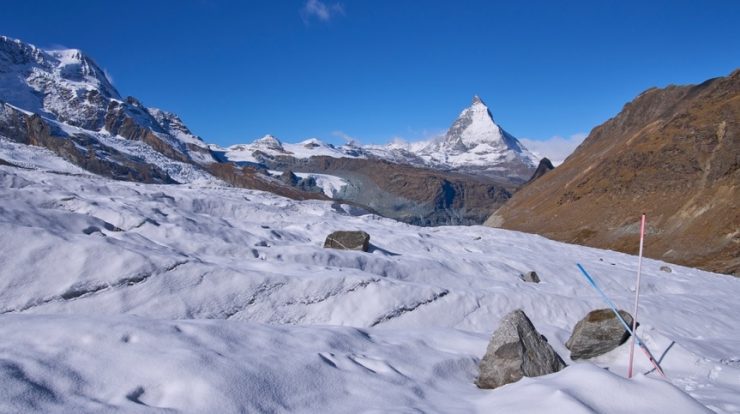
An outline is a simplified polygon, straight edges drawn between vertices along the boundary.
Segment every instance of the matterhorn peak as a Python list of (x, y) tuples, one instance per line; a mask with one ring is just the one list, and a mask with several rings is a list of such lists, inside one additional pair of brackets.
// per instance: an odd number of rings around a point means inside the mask
[(467, 151), (480, 144), (485, 144), (504, 149), (507, 145), (503, 130), (495, 123), (491, 114), (488, 108), (479, 96), (475, 95), (470, 106), (464, 109), (448, 131), (445, 138), (445, 142), (454, 148), (459, 151)]
[(488, 108), (479, 95), (474, 95), (471, 104), (463, 110), (447, 132), (442, 141), (432, 143), (420, 151), (420, 156), (432, 164), (439, 164), (455, 168), (473, 168), (494, 170), (503, 166), (510, 169), (512, 175), (526, 180), (530, 176), (536, 164), (537, 159), (513, 136), (500, 127), (494, 120)]

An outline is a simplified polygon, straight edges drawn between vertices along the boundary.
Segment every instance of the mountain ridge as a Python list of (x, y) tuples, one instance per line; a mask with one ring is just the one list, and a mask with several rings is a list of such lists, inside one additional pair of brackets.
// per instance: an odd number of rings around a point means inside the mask
[(647, 212), (648, 228), (645, 253), (650, 257), (737, 275), (740, 270), (740, 215), (739, 211), (740, 155), (740, 70), (725, 77), (714, 78), (697, 85), (671, 86), (647, 90), (625, 105), (619, 114), (593, 129), (588, 137), (562, 165), (521, 189), (486, 221), (487, 225), (535, 233), (558, 240), (632, 253), (636, 253), (636, 222), (642, 212)]
[[(489, 109), (477, 94), (469, 106), (464, 109), (452, 124), (443, 139), (405, 145), (394, 143), (382, 145), (362, 145), (352, 142), (339, 146), (332, 145), (315, 138), (311, 138), (297, 143), (284, 143), (277, 138), (269, 134), (248, 144), (236, 144), (225, 148), (214, 145), (210, 145), (212, 150), (222, 153), (224, 158), (235, 162), (260, 163), (265, 153), (269, 156), (286, 155), (293, 156), (299, 159), (315, 156), (328, 156), (336, 158), (377, 159), (424, 168), (429, 168), (485, 176), (500, 180), (507, 180), (514, 184), (520, 184), (526, 182), (535, 170), (539, 159), (512, 135), (507, 132), (494, 121)], [(264, 140), (269, 138), (270, 145)]]

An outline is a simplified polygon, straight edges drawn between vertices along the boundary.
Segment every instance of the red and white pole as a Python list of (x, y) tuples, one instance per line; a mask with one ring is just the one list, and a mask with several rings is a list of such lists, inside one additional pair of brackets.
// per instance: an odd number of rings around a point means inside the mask
[[(640, 237), (638, 263), (635, 298), (634, 308), (632, 316), (633, 317), (632, 326), (632, 333), (636, 332), (639, 297), (640, 288), (641, 268), (643, 252), (643, 248), (645, 228), (646, 216), (643, 212), (641, 218)], [(628, 378), (631, 378), (633, 373), (633, 363), (635, 340), (634, 334), (631, 339), (628, 370)]]

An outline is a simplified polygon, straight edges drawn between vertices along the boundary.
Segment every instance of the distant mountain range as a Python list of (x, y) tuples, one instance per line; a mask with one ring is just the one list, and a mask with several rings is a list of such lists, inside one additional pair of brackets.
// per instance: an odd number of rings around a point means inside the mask
[(321, 156), (337, 158), (377, 159), (424, 168), (486, 176), (519, 184), (529, 179), (537, 166), (538, 158), (526, 149), (518, 140), (495, 123), (488, 108), (479, 97), (475, 96), (470, 106), (462, 112), (442, 139), (408, 144), (393, 143), (385, 145), (360, 145), (352, 142), (341, 146), (331, 145), (314, 138), (295, 144), (288, 144), (271, 135), (267, 135), (248, 144), (233, 145), (225, 149), (211, 144), (211, 149), (218, 154), (221, 159), (240, 163), (259, 165), (272, 158), (289, 156), (299, 159)]
[[(249, 144), (220, 148), (193, 134), (177, 115), (144, 105), (134, 97), (123, 98), (94, 61), (79, 50), (45, 50), (0, 35), (0, 136), (19, 143), (48, 148), (63, 158), (91, 172), (116, 179), (155, 183), (184, 183), (204, 181), (265, 190), (293, 198), (335, 199), (360, 205), (386, 216), (421, 225), (480, 223), (533, 173), (538, 160), (514, 138), (495, 123), (488, 109), (478, 97), (462, 113), (442, 140), (421, 145), (365, 145), (349, 144), (337, 147), (312, 139), (296, 144), (285, 144), (273, 136), (266, 136)], [(340, 186), (328, 191), (321, 179)]]
[(725, 77), (717, 78), (695, 85), (649, 89), (627, 104), (618, 115), (592, 130), (589, 136), (563, 164), (521, 189), (487, 221), (489, 225), (539, 234), (558, 240), (633, 253), (638, 253), (639, 216), (645, 211), (648, 220), (645, 253), (650, 257), (725, 273), (740, 274), (740, 69)]

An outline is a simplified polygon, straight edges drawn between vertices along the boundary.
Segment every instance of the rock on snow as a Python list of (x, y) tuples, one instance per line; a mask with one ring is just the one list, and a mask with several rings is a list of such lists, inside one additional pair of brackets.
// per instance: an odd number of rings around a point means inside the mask
[(480, 365), (480, 374), (476, 384), (482, 388), (496, 388), (519, 380), (523, 377), (536, 377), (557, 372), (566, 367), (564, 362), (536, 329), (522, 310), (515, 310), (503, 318), (493, 335)]

